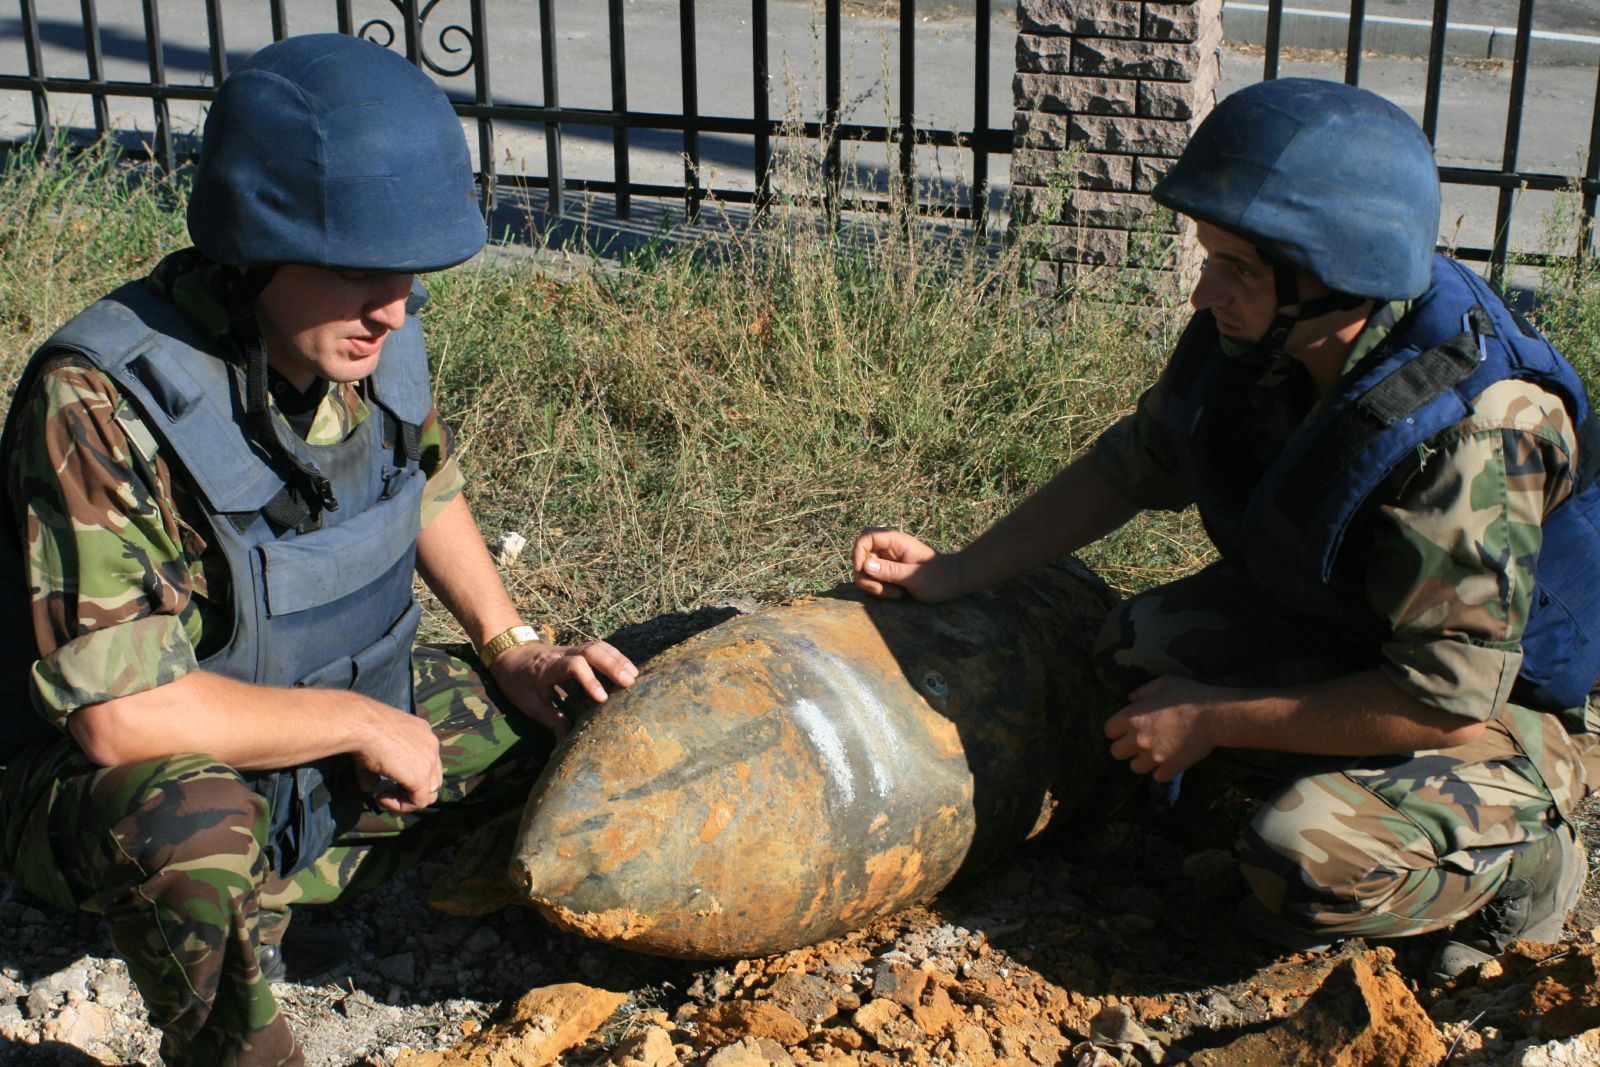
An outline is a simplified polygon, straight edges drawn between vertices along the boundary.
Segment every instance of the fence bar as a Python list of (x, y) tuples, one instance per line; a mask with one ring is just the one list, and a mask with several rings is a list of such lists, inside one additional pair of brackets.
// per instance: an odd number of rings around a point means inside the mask
[(753, 120), (758, 128), (754, 138), (756, 203), (764, 207), (771, 199), (771, 133), (767, 127), (770, 120), (770, 85), (767, 5), (766, 0), (752, 0)]
[(406, 59), (414, 65), (421, 66), (421, 23), (416, 0), (402, 0), (401, 6), (404, 28), (404, 46)]
[[(1600, 176), (1600, 74), (1597, 75), (1594, 110), (1591, 126), (1589, 148), (1582, 185), (1594, 184)], [(1597, 199), (1595, 192), (1589, 191), (1582, 196), (1582, 209), (1581, 228), (1577, 249), (1577, 256), (1580, 262), (1588, 255), (1592, 255), (1595, 248), (1595, 226)]]
[(1437, 143), (1437, 129), (1448, 20), (1449, 0), (1435, 0), (1430, 40), (1422, 127), (1430, 143)]
[(1361, 66), (1366, 0), (1351, 0), (1344, 81), (1350, 85), (1358, 85)]
[(972, 146), (973, 158), (973, 171), (971, 193), (971, 205), (976, 229), (981, 232), (985, 226), (988, 202), (988, 151), (984, 134), (989, 127), (990, 32), (990, 0), (975, 0), (975, 57), (974, 114)]
[[(99, 82), (104, 80), (102, 44), (96, 8), (94, 0), (81, 0), (85, 53), (90, 81)], [(95, 92), (91, 98), (97, 139), (105, 137), (111, 131), (107, 100), (104, 92)]]
[[(44, 75), (37, 16), (33, 0), (21, 0), (22, 25), (29, 76), (37, 81), (43, 79)], [(32, 101), (35, 118), (35, 130), (42, 144), (49, 145), (51, 123), (47, 97), (42, 87), (35, 85), (32, 90)]]
[[(471, 0), (471, 15), (475, 98), (479, 104), (492, 105), (486, 0)], [(493, 120), (484, 116), (476, 120), (478, 142), (481, 186), (480, 191), (482, 207), (486, 218), (493, 212), (496, 200), (496, 167)]]
[[(612, 112), (620, 116), (628, 111), (627, 93), (624, 11), (623, 0), (608, 0), (609, 14), (609, 40)], [(617, 192), (615, 198), (616, 211), (619, 219), (628, 220), (631, 214), (629, 140), (629, 128), (620, 122), (612, 131), (614, 175)]]
[(916, 190), (913, 164), (916, 136), (914, 116), (915, 104), (915, 0), (900, 0), (899, 43), (900, 85), (899, 150), (899, 170), (907, 218), (916, 205)]
[(224, 31), (220, 0), (206, 0), (206, 12), (208, 32), (208, 48), (214, 85), (220, 86), (227, 74)]
[(155, 129), (154, 153), (164, 170), (170, 173), (175, 169), (175, 161), (169, 109), (165, 92), (166, 80), (164, 57), (161, 45), (158, 0), (142, 0), (147, 60), (151, 84)]
[(340, 34), (353, 35), (355, 31), (351, 5), (351, 0), (337, 0), (336, 10), (337, 24), (337, 29)]
[(697, 55), (694, 10), (694, 0), (680, 0), (680, 47), (682, 78), (682, 109), (684, 117), (683, 146), (685, 164), (685, 206), (687, 218), (692, 221), (698, 217), (703, 191), (700, 185), (700, 151), (698, 119)]
[[(970, 206), (956, 204), (928, 205), (923, 212), (928, 217), (955, 220), (971, 220)], [(839, 201), (841, 210), (882, 213), (891, 210), (893, 205), (881, 198), (870, 199), (850, 198)], [(567, 180), (567, 187), (577, 191), (610, 194), (616, 191), (615, 184), (608, 180), (588, 179), (574, 177)], [(632, 191), (638, 195), (667, 199), (682, 194), (681, 186), (644, 183), (632, 185)], [(727, 189), (718, 192), (719, 198), (729, 203), (754, 205), (756, 201), (755, 191), (750, 189)], [(533, 189), (543, 184), (544, 179), (520, 174), (508, 173), (501, 176), (501, 184)]]
[(271, 31), (274, 41), (281, 41), (288, 36), (287, 18), (284, 6), (284, 0), (270, 0)]
[[(1520, 139), (1520, 130), (1527, 83), (1534, 0), (1520, 0), (1520, 5), (1507, 116), (1505, 144), (1501, 170), (1508, 175), (1516, 173)], [(1509, 186), (1500, 191), (1497, 207), (1493, 247), (1490, 264), (1490, 282), (1497, 286), (1502, 283), (1507, 259), (1511, 218), (1517, 189)]]
[(841, 0), (825, 0), (825, 113), (824, 192), (825, 202), (831, 212), (841, 183), (840, 140), (837, 131), (842, 115)]
[[(554, 0), (539, 0), (540, 37), (542, 78), (545, 108), (554, 110), (559, 108), (559, 95), (556, 59), (556, 34)], [(560, 123), (553, 121), (545, 121), (545, 141), (547, 162), (548, 208), (551, 214), (559, 218), (564, 212), (563, 180)]]
[(1265, 42), (1265, 55), (1262, 80), (1273, 80), (1278, 77), (1282, 30), (1283, 12), (1283, 0), (1268, 0), (1268, 9)]

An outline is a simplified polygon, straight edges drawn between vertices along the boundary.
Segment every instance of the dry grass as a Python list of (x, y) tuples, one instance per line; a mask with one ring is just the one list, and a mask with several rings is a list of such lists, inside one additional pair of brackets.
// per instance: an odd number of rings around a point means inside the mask
[[(756, 225), (709, 245), (634, 254), (617, 267), (548, 274), (533, 260), (509, 257), (428, 277), (432, 298), (425, 311), (441, 407), (455, 431), (485, 535), (518, 530), (530, 545), (505, 574), (524, 611), (566, 635), (594, 635), (665, 612), (742, 596), (771, 599), (845, 580), (847, 544), (863, 524), (899, 524), (942, 546), (956, 546), (981, 530), (1128, 410), (1158, 371), (1183, 319), (1183, 308), (1138, 270), (1085, 279), (1075, 300), (1045, 300), (1028, 290), (1027, 241), (997, 250), (982, 240), (890, 223), (821, 225), (812, 209), (780, 204)], [(0, 182), (0, 380), (11, 381), (29, 352), (76, 309), (184, 243), (181, 186), (145, 179), (92, 152), (73, 160), (14, 157)], [(1125, 590), (1145, 588), (1195, 568), (1209, 551), (1193, 516), (1148, 516), (1093, 550), (1089, 560)], [(1590, 271), (1552, 279), (1548, 323), (1586, 370), (1594, 368), (1600, 287)]]

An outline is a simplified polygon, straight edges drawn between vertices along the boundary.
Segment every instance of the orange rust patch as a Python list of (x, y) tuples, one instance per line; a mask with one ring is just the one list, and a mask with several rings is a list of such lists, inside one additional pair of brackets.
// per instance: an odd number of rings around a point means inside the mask
[(735, 775), (742, 784), (747, 784), (751, 776), (751, 769), (748, 763), (741, 761), (736, 763), (734, 767)]
[(887, 813), (880, 812), (871, 822), (868, 827), (868, 833), (877, 833), (887, 827), (889, 820)]
[(702, 844), (709, 844), (728, 826), (732, 819), (734, 812), (733, 807), (726, 803), (719, 802), (711, 805), (706, 819), (699, 832), (699, 839)]
[(836, 896), (843, 880), (843, 872), (835, 872), (832, 885), (821, 885), (801, 916), (797, 925), (801, 929), (807, 929), (814, 922), (818, 912), (826, 900), (832, 896)]
[(918, 709), (919, 714), (936, 755), (942, 758), (950, 758), (962, 756), (964, 751), (959, 732), (954, 722), (939, 713), (924, 702)]
[(898, 845), (866, 860), (865, 867), (869, 880), (867, 887), (858, 900), (841, 912), (841, 918), (850, 923), (880, 914), (917, 894), (921, 888), (924, 855), (920, 850)]
[(620, 908), (594, 913), (580, 913), (548, 901), (536, 901), (541, 912), (556, 925), (565, 930), (604, 941), (626, 941), (645, 933), (655, 925), (655, 920), (630, 909)]

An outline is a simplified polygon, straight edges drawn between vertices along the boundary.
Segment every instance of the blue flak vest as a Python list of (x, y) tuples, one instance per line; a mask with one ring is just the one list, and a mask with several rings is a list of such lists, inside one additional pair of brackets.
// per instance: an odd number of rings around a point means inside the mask
[(1380, 488), (1417, 456), (1420, 445), (1472, 415), (1474, 399), (1496, 381), (1512, 378), (1534, 381), (1562, 400), (1579, 430), (1578, 484), (1569, 498), (1544, 518), (1532, 604), (1522, 637), (1523, 661), (1513, 696), (1519, 703), (1562, 715), (1570, 730), (1584, 730), (1584, 706), (1600, 672), (1600, 492), (1594, 477), (1600, 462), (1600, 436), (1582, 382), (1564, 358), (1473, 272), (1445, 256), (1435, 256), (1430, 286), (1377, 349), (1346, 375), (1340, 390), (1262, 471), (1243, 475), (1220, 458), (1219, 444), (1228, 428), (1216, 410), (1231, 384), (1212, 315), (1198, 312), (1179, 342), (1160, 387), (1163, 412), (1175, 440), (1189, 445), (1180, 460), (1206, 529), (1220, 554), (1283, 604), (1338, 622), (1375, 642), (1388, 638), (1388, 627), (1369, 607), (1364, 593), (1364, 537), (1345, 542), (1387, 498)]
[[(67, 350), (84, 356), (116, 384), (207, 512), (210, 543), (223, 555), (232, 578), (225, 601), (232, 618), (227, 642), (201, 659), (200, 668), (245, 682), (271, 686), (345, 689), (413, 713), (411, 650), (422, 612), (411, 591), (425, 477), (418, 460), (417, 430), (432, 407), (421, 328), (413, 314), (386, 343), (377, 371), (361, 385), (371, 413), (343, 443), (311, 447), (279, 423), (275, 449), (245, 430), (244, 374), (221, 356), (171, 303), (131, 282), (85, 310), (46, 341), (25, 370), (15, 396), (25, 397), (44, 358)], [(283, 876), (307, 866), (361, 813), (362, 797), (349, 756), (334, 756), (306, 766), (244, 775), (272, 809), (268, 859)], [(21, 745), (54, 732), (31, 707), (27, 673), (38, 653), (33, 641), (19, 545), (0, 536), (7, 627), (0, 654), (6, 673), (0, 687), (0, 764)], [(282, 507), (294, 463), (322, 474), (335, 503), (288, 527)], [(9, 420), (0, 456), (12, 455)]]

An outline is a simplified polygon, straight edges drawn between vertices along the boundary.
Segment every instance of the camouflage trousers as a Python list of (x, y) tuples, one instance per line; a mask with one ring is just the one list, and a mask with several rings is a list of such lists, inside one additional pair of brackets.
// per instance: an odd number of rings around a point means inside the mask
[(108, 768), (92, 765), (68, 738), (44, 742), (24, 751), (0, 773), (0, 869), (11, 870), (27, 890), (59, 906), (99, 912), (145, 1001), (151, 1022), (163, 1031), (162, 1055), (169, 1065), (277, 1065), (302, 1063), (302, 1054), (257, 965), (256, 948), (282, 938), (290, 905), (324, 903), (370, 889), (442, 843), (461, 839), (491, 816), (520, 803), (553, 746), (550, 733), (516, 711), (501, 713), (468, 651), (420, 646), (412, 656), (416, 701), (440, 741), (444, 776), (437, 803), (424, 812), (401, 816), (369, 809), (317, 861), (289, 878), (273, 878), (264, 853), (269, 824), (268, 804), (231, 768), (203, 755), (186, 755)]
[[(1219, 750), (1184, 774), (1178, 804), (1207, 806), (1203, 818), (1230, 808), (1222, 797), (1244, 798), (1237, 848), (1252, 898), (1243, 907), (1252, 929), (1290, 946), (1350, 937), (1395, 938), (1442, 929), (1475, 912), (1494, 897), (1504, 881), (1549, 854), (1552, 833), (1600, 779), (1598, 735), (1569, 736), (1556, 716), (1507, 704), (1477, 739), (1460, 747), (1384, 757), (1314, 757), (1247, 750)], [(1257, 687), (1303, 684), (1374, 668), (1379, 650), (1319, 620), (1290, 613), (1224, 563), (1121, 604), (1108, 619), (1098, 641), (1097, 662), (1102, 674), (1123, 696), (1156, 675), (1178, 675), (1213, 684)]]

